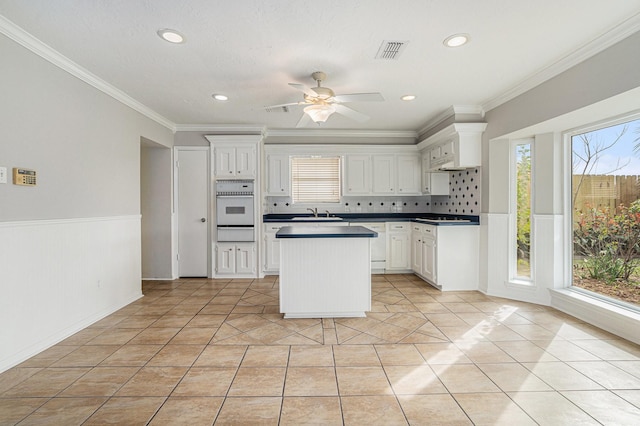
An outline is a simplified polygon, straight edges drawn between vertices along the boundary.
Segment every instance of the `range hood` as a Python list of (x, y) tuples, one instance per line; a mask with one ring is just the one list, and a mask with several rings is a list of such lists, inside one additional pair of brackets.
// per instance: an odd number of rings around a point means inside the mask
[(455, 171), (466, 170), (470, 167), (456, 166), (453, 160), (451, 160), (439, 166), (438, 169), (440, 171)]

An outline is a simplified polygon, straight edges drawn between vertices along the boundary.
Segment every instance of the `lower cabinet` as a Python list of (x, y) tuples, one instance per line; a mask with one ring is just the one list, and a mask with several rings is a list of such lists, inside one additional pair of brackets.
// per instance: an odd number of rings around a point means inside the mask
[(279, 272), (280, 262), (280, 240), (276, 238), (276, 234), (279, 229), (284, 226), (290, 226), (290, 223), (264, 223), (264, 244), (262, 252), (263, 252), (263, 272), (270, 274), (276, 274)]
[(479, 236), (479, 226), (438, 226), (423, 224), (413, 224), (411, 236), (411, 266), (414, 272), (422, 278), (443, 291), (464, 290), (477, 290), (479, 282), (479, 258), (478, 254)]
[(236, 275), (255, 276), (256, 272), (256, 247), (255, 243), (217, 243), (215, 248), (216, 252), (216, 275)]
[(398, 272), (411, 270), (411, 258), (410, 254), (411, 250), (411, 222), (386, 222), (387, 244), (387, 255), (386, 270), (390, 272)]

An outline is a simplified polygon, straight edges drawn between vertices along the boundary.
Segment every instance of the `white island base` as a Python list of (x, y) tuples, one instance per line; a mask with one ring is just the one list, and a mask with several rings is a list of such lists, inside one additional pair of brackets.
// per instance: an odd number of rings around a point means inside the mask
[(281, 255), (280, 276), (280, 310), (286, 318), (364, 317), (371, 308), (370, 236), (369, 238), (284, 238), (280, 240)]

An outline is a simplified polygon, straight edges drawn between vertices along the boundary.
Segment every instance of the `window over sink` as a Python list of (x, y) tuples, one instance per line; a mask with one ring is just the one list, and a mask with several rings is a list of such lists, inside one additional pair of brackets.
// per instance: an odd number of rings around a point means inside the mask
[(305, 156), (303, 157), (292, 157), (291, 162), (291, 172), (292, 196), (294, 204), (325, 203), (340, 203), (341, 189), (340, 156)]

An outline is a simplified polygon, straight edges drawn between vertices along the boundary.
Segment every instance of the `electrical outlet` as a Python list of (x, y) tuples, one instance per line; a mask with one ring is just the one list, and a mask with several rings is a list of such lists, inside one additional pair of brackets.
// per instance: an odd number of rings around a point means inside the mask
[(0, 167), (0, 184), (6, 184), (7, 182), (7, 168), (5, 167)]

